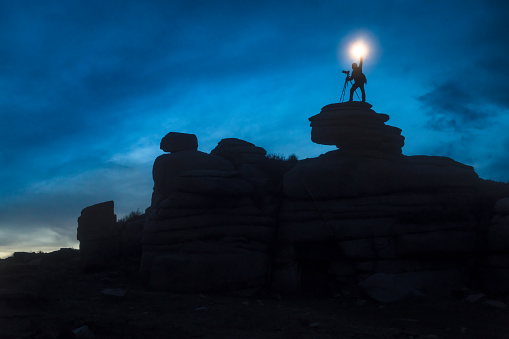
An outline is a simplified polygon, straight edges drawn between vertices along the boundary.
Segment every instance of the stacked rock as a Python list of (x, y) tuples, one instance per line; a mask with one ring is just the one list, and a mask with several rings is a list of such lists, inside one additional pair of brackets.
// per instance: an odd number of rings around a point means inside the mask
[[(143, 248), (141, 272), (152, 288), (184, 292), (228, 291), (257, 289), (266, 283), (270, 261), (269, 246), (275, 237), (275, 218), (265, 214), (262, 209), (253, 202), (252, 196), (255, 191), (253, 186), (231, 162), (222, 157), (208, 154), (192, 149), (179, 149), (179, 151), (162, 155), (154, 162), (154, 194), (143, 232)], [(174, 133), (170, 143), (165, 149), (177, 149), (172, 143), (184, 144)], [(217, 153), (222, 154), (220, 148)]]
[(238, 168), (244, 164), (257, 164), (265, 160), (266, 150), (251, 143), (237, 138), (227, 138), (221, 140), (215, 148), (210, 153), (210, 154), (222, 157), (230, 161)]
[(487, 234), (487, 254), (484, 260), (483, 267), (480, 271), (480, 277), (487, 292), (492, 293), (509, 293), (509, 198), (499, 199), (495, 205), (495, 214), (492, 219)]
[(251, 196), (253, 203), (263, 211), (263, 213), (277, 219), (278, 211), (280, 200), (280, 184), (284, 170), (284, 165), (273, 160), (266, 157), (266, 150), (251, 143), (237, 138), (227, 138), (221, 140), (215, 148), (211, 152), (211, 154), (224, 158), (233, 164), (236, 170), (240, 171), (240, 177), (251, 184), (254, 190)]
[(114, 201), (108, 201), (84, 208), (81, 212), (81, 215), (78, 219), (77, 240), (80, 241), (80, 258), (84, 270), (88, 272), (95, 271), (115, 266), (118, 262), (120, 251), (120, 230), (117, 224), (114, 212)]
[(342, 103), (331, 104), (323, 107), (320, 113), (310, 118), (312, 130), (311, 133), (311, 139), (314, 143), (326, 145), (335, 145), (339, 148), (346, 151), (372, 151), (390, 154), (401, 154), (401, 149), (404, 144), (404, 138), (401, 134), (401, 129), (383, 124), (389, 120), (389, 116), (385, 114), (380, 114), (371, 109), (372, 105), (364, 102), (346, 102)]
[(280, 212), (278, 240), (279, 248), (275, 264), (274, 287), (282, 291), (302, 290), (323, 291), (332, 283), (340, 285), (347, 282), (358, 282), (378, 273), (394, 275), (405, 284), (421, 291), (433, 293), (449, 291), (455, 286), (463, 286), (468, 276), (464, 271), (477, 248), (479, 217), (472, 207), (477, 203), (475, 193), (480, 181), (473, 168), (443, 157), (411, 156), (400, 155), (403, 139), (399, 130), (383, 124), (389, 117), (372, 112), (369, 104), (357, 103), (327, 105), (319, 115), (311, 118), (312, 140), (324, 144), (336, 144), (340, 149), (314, 158), (301, 161), (284, 176), (283, 187), (284, 195)]

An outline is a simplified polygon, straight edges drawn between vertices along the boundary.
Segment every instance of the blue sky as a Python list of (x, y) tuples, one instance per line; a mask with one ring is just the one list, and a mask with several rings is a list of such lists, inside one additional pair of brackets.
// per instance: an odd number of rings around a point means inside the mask
[(352, 60), (343, 52), (360, 36), (369, 42), (371, 50), (364, 63), (367, 99), (376, 111), (391, 115), (388, 124), (401, 128), (406, 139), (403, 153), (447, 156), (473, 166), (482, 178), (509, 182), (509, 94), (509, 41), (508, 4), (503, 1), (275, 1), (105, 1), (22, 0), (0, 2), (0, 188), (0, 256), (19, 250), (48, 250), (78, 245), (75, 239), (76, 219), (85, 206), (113, 199), (118, 217), (137, 209), (143, 210), (149, 205), (152, 186), (151, 169), (154, 158), (160, 154), (159, 141), (169, 131), (196, 133), (201, 151), (209, 152), (222, 138), (237, 137), (265, 148), (270, 153), (295, 154), (300, 158), (315, 157), (334, 148), (311, 143), (308, 117), (319, 113), (321, 107), (339, 100), (344, 80), (341, 70), (349, 70)]

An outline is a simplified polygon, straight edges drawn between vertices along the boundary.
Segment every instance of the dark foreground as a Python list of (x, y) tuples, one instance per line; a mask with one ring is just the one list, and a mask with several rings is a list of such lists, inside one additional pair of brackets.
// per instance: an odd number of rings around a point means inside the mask
[(491, 297), (483, 297), (473, 303), (460, 294), (441, 300), (423, 297), (394, 304), (382, 305), (373, 301), (351, 295), (317, 299), (313, 298), (283, 299), (268, 295), (261, 295), (254, 298), (197, 294), (183, 295), (153, 292), (137, 286), (135, 263), (122, 265), (118, 270), (83, 275), (79, 266), (79, 251), (67, 249), (45, 254), (23, 253), (0, 261), (0, 338), (366, 338), (509, 338), (509, 310), (503, 303), (509, 304), (508, 298), (496, 298), (496, 302), (486, 303)]

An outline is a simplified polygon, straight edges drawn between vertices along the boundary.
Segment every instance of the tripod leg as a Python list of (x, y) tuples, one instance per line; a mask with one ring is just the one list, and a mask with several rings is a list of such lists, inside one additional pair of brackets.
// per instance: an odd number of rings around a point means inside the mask
[(361, 98), (359, 96), (359, 95), (356, 90), (355, 93), (360, 102)]
[(347, 86), (348, 86), (348, 81), (345, 80), (345, 82), (342, 92), (340, 100), (340, 103), (344, 102), (344, 98)]

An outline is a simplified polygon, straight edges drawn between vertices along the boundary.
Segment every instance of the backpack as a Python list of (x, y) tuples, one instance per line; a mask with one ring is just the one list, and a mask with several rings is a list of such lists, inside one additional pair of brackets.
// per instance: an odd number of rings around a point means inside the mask
[(365, 73), (361, 73), (359, 77), (360, 82), (364, 84), (367, 84), (367, 80), (365, 75), (363, 74)]

